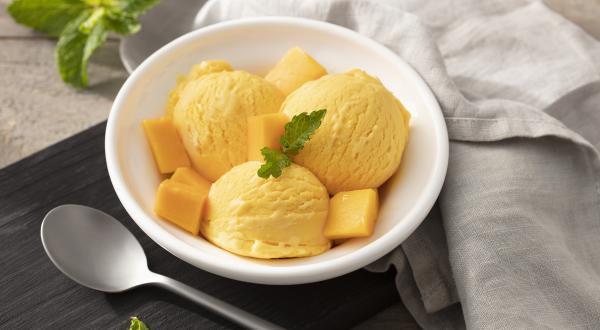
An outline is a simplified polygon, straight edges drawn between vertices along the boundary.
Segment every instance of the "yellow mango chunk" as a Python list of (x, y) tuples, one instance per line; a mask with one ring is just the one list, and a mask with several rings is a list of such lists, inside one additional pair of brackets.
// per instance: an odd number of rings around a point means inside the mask
[(174, 171), (179, 167), (190, 166), (190, 161), (181, 140), (175, 127), (170, 119), (165, 117), (156, 119), (145, 119), (142, 124), (160, 173), (170, 173)]
[(255, 160), (262, 161), (263, 157), (260, 150), (264, 147), (279, 149), (280, 147), (279, 139), (283, 135), (285, 124), (290, 120), (284, 113), (272, 113), (268, 114), (248, 117), (248, 161)]
[(265, 79), (276, 86), (286, 95), (291, 93), (303, 84), (309, 81), (317, 79), (327, 74), (327, 71), (315, 60), (298, 47), (294, 47), (287, 52), (280, 60), (270, 72), (266, 75)]
[(160, 184), (157, 192), (155, 204), (155, 211), (157, 215), (169, 221), (183, 229), (195, 235), (199, 233), (202, 214), (207, 194), (192, 186), (179, 182), (168, 179)]
[(207, 60), (193, 66), (190, 70), (187, 75), (178, 77), (176, 86), (170, 93), (167, 101), (166, 110), (166, 115), (171, 117), (175, 107), (180, 98), (180, 94), (190, 81), (196, 80), (202, 76), (210, 73), (226, 71), (231, 71), (233, 70), (231, 66), (228, 62), (221, 60)]
[(327, 222), (324, 229), (324, 236), (330, 239), (336, 240), (357, 237), (366, 237), (371, 235), (377, 218), (379, 205), (377, 189), (363, 189), (336, 193), (331, 199)]
[(211, 182), (206, 179), (196, 172), (193, 168), (189, 167), (178, 167), (170, 179), (174, 181), (192, 186), (198, 189), (203, 193), (207, 195), (209, 191), (211, 186)]

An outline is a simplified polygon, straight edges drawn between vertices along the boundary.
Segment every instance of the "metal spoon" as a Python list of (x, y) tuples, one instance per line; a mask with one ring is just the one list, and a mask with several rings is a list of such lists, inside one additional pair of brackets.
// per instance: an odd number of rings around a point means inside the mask
[(51, 210), (44, 218), (41, 228), (41, 237), (43, 245), (48, 255), (57, 268), (77, 283), (96, 290), (107, 292), (122, 292), (143, 285), (154, 285), (167, 289), (192, 301), (238, 324), (251, 329), (283, 329), (278, 326), (168, 277), (152, 272), (148, 269), (146, 256), (142, 247), (131, 232), (118, 221), (109, 215), (90, 207), (75, 205), (62, 205)]

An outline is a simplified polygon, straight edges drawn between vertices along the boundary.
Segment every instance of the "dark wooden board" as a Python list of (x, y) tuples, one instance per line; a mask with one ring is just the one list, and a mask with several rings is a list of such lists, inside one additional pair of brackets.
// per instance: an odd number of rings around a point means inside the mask
[[(347, 329), (399, 300), (394, 286), (393, 273), (375, 274), (360, 270), (338, 278), (313, 284), (289, 286), (270, 286), (245, 283), (223, 278), (198, 269), (176, 258), (149, 239), (128, 216), (115, 195), (106, 170), (104, 154), (104, 122), (12, 165), (0, 170), (0, 329), (127, 329), (129, 316), (139, 316), (153, 329), (213, 329), (236, 328), (234, 325), (187, 301), (161, 289), (146, 287), (119, 294), (106, 294), (85, 288), (73, 282), (58, 271), (46, 256), (40, 241), (39, 230), (44, 215), (51, 209), (62, 204), (83, 204), (103, 210), (123, 222), (141, 242), (148, 256), (149, 265), (152, 270), (175, 278), (287, 328), (298, 329)], [(410, 320), (403, 326), (415, 326)]]

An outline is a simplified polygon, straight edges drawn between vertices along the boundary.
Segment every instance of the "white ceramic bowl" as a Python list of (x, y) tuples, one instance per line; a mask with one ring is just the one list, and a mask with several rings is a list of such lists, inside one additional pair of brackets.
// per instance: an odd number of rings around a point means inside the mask
[[(236, 280), (267, 284), (298, 284), (329, 279), (358, 269), (378, 259), (400, 244), (417, 228), (433, 205), (441, 189), (446, 172), (448, 157), (448, 138), (444, 120), (437, 101), (423, 80), (410, 66), (385, 47), (350, 30), (332, 24), (297, 18), (269, 17), (229, 21), (193, 31), (167, 44), (144, 61), (127, 80), (116, 97), (107, 123), (105, 147), (108, 170), (117, 195), (130, 216), (149, 237), (178, 258), (207, 271)], [(160, 219), (153, 212), (155, 192), (161, 178), (157, 171), (141, 126), (142, 119), (162, 116), (169, 91), (174, 87), (177, 76), (186, 73), (192, 65), (206, 59), (226, 59), (235, 67), (261, 75), (265, 74), (289, 48), (299, 45), (332, 73), (341, 72), (357, 67), (379, 78), (388, 89), (402, 102), (412, 115), (409, 140), (400, 169), (380, 190), (381, 204), (379, 217), (373, 236), (362, 239), (353, 239), (318, 256), (313, 257), (275, 260), (262, 260), (237, 256), (215, 246), (200, 237), (191, 235)]]

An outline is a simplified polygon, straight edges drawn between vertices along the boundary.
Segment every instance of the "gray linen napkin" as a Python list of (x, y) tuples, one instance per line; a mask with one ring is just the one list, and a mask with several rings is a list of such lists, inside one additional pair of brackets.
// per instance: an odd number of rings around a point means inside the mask
[(199, 15), (200, 26), (242, 17), (272, 15), (297, 16), (327, 21), (350, 28), (387, 46), (412, 65), (431, 87), (443, 109), (451, 141), (448, 175), (437, 204), (419, 229), (397, 249), (367, 268), (372, 271), (384, 271), (391, 267), (397, 268), (397, 288), (405, 305), (424, 328), (514, 329), (519, 328), (600, 328), (600, 160), (595, 148), (600, 141), (600, 43), (582, 30), (538, 1), (462, 1), (270, 0), (210, 0)]

